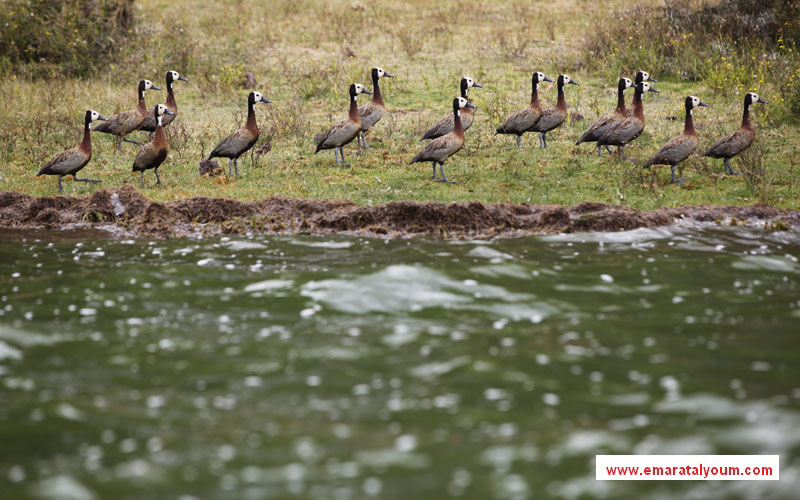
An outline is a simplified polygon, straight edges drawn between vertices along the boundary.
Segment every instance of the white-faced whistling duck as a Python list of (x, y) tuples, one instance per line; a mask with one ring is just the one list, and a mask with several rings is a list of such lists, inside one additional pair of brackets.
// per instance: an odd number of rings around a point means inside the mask
[[(37, 177), (43, 175), (58, 175), (58, 183), (59, 193), (63, 193), (62, 178), (65, 175), (74, 175), (84, 167), (90, 161), (92, 154), (91, 133), (90, 126), (91, 122), (95, 120), (100, 120), (105, 121), (106, 119), (94, 110), (87, 110), (85, 114), (83, 139), (79, 145), (60, 154), (54, 158), (38, 172)], [(99, 183), (99, 180), (85, 179), (80, 179), (74, 176), (73, 181), (93, 183)]]
[(564, 95), (564, 88), (566, 84), (580, 85), (566, 75), (561, 74), (557, 80), (558, 96), (556, 105), (543, 111), (541, 117), (531, 129), (531, 131), (540, 133), (540, 148), (547, 148), (546, 133), (560, 126), (566, 118), (567, 114), (567, 104)]
[(141, 80), (137, 86), (138, 105), (135, 109), (116, 114), (103, 123), (95, 127), (94, 131), (116, 135), (118, 148), (121, 152), (121, 142), (124, 141), (140, 145), (140, 142), (125, 138), (126, 135), (139, 129), (147, 116), (148, 112), (145, 102), (145, 91), (150, 89), (155, 90), (162, 90), (155, 86), (148, 80)]
[[(636, 74), (634, 80), (634, 87), (640, 83), (644, 81), (656, 83), (659, 81), (653, 78), (649, 73), (645, 71), (639, 70)], [(627, 109), (627, 116), (631, 116), (633, 112), (633, 109)]]
[(690, 156), (696, 149), (698, 142), (698, 136), (693, 123), (693, 108), (700, 106), (708, 106), (697, 97), (693, 96), (687, 96), (685, 100), (685, 111), (686, 113), (683, 133), (671, 139), (665, 144), (648, 160), (644, 166), (646, 168), (655, 165), (670, 165), (672, 172), (672, 183), (682, 183), (684, 179), (676, 179), (675, 170), (675, 166)]
[(542, 115), (542, 111), (538, 95), (538, 84), (542, 82), (554, 82), (539, 71), (532, 74), (532, 85), (531, 100), (529, 106), (512, 114), (501, 126), (496, 129), (496, 134), (512, 134), (516, 135), (516, 141), (518, 149), (520, 148), (521, 136), (532, 128), (538, 121)]
[(153, 139), (148, 143), (143, 145), (133, 161), (133, 172), (140, 172), (141, 187), (144, 188), (144, 171), (154, 169), (157, 180), (157, 185), (161, 185), (158, 169), (165, 159), (166, 159), (169, 147), (163, 125), (163, 115), (168, 116), (174, 114), (163, 104), (157, 104), (154, 109), (153, 114), (157, 124), (154, 133)]
[(744, 103), (744, 109), (740, 128), (734, 132), (722, 138), (701, 155), (713, 158), (720, 158), (724, 159), (725, 172), (732, 175), (738, 175), (740, 172), (733, 170), (730, 164), (730, 158), (734, 157), (749, 148), (753, 142), (755, 137), (755, 132), (750, 120), (750, 106), (754, 103), (768, 103), (754, 92), (750, 92), (745, 96)]
[(613, 145), (618, 146), (617, 154), (619, 159), (625, 160), (624, 150), (624, 146), (637, 139), (644, 129), (645, 123), (643, 108), (643, 94), (648, 91), (658, 93), (658, 91), (652, 87), (646, 82), (641, 82), (636, 85), (633, 102), (634, 108), (632, 115), (617, 123), (600, 137), (597, 142), (599, 146)]
[[(437, 138), (449, 133), (454, 130), (454, 118), (452, 114), (448, 114), (427, 130), (421, 139), (424, 140)], [(460, 82), (460, 87), (461, 97), (468, 100), (468, 93), (470, 87), (483, 88), (472, 77), (464, 76)], [(473, 110), (468, 107), (461, 110), (461, 119), (463, 131), (467, 131), (473, 122)]]
[[(634, 86), (633, 82), (627, 78), (620, 78), (618, 82), (618, 87), (617, 92), (618, 100), (616, 109), (611, 113), (604, 116), (594, 122), (582, 135), (576, 143), (576, 145), (586, 142), (595, 142), (609, 129), (626, 118), (628, 114), (625, 103), (624, 90)], [(597, 152), (598, 156), (602, 154), (602, 148), (598, 145)], [(611, 153), (610, 149), (607, 150)]]
[[(433, 179), (449, 183), (456, 182), (447, 179), (443, 167), (445, 161), (460, 150), (464, 143), (464, 132), (461, 120), (461, 114), (463, 109), (476, 109), (478, 108), (463, 97), (458, 97), (453, 100), (453, 130), (449, 133), (435, 139), (429, 143), (411, 160), (410, 164), (431, 161), (433, 165)], [(442, 179), (438, 178), (436, 174), (436, 166), (438, 162)]]
[(342, 164), (346, 164), (343, 152), (343, 146), (348, 144), (358, 135), (361, 130), (361, 121), (358, 110), (357, 101), (358, 94), (373, 94), (366, 90), (362, 84), (354, 83), (349, 86), (350, 106), (347, 118), (337, 123), (331, 127), (323, 134), (317, 137), (318, 138), (315, 154), (322, 150), (333, 149), (336, 157), (337, 164), (340, 163), (340, 154)]
[(244, 126), (232, 133), (220, 142), (210, 154), (208, 160), (216, 157), (229, 158), (229, 171), (227, 175), (232, 176), (234, 172), (238, 177), (238, 158), (247, 151), (257, 142), (260, 131), (256, 121), (255, 108), (255, 104), (259, 102), (272, 103), (259, 92), (253, 91), (248, 95), (248, 113), (246, 122)]
[[(178, 107), (175, 98), (173, 88), (173, 83), (176, 81), (181, 81), (188, 82), (188, 79), (182, 76), (176, 71), (166, 71), (166, 81), (167, 97), (165, 103), (164, 103), (173, 114), (165, 115), (162, 118), (162, 123), (164, 127), (168, 126), (175, 118), (178, 113)], [(151, 139), (157, 125), (155, 118), (153, 114), (148, 114), (139, 130), (151, 133)]]
[(380, 77), (388, 77), (393, 78), (393, 75), (385, 72), (382, 68), (377, 67), (371, 69), (371, 74), (373, 85), (373, 96), (370, 102), (358, 108), (358, 112), (361, 120), (360, 145), (366, 148), (370, 147), (367, 143), (365, 137), (365, 133), (381, 119), (386, 111), (380, 88), (379, 81)]

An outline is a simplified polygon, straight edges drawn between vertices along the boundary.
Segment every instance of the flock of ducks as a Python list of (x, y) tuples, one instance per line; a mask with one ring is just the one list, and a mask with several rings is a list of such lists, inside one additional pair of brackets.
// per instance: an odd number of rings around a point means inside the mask
[[(162, 184), (157, 171), (168, 155), (169, 146), (164, 129), (179, 113), (173, 89), (174, 81), (189, 81), (174, 70), (166, 73), (167, 100), (148, 111), (145, 101), (145, 91), (161, 90), (148, 80), (141, 80), (137, 87), (138, 104), (136, 108), (115, 115), (107, 119), (94, 110), (87, 110), (84, 119), (84, 135), (79, 145), (58, 155), (42, 168), (37, 175), (57, 175), (59, 192), (63, 192), (62, 178), (69, 174), (78, 182), (97, 183), (101, 181), (75, 176), (88, 163), (92, 155), (91, 131), (111, 134), (115, 137), (117, 149), (121, 151), (123, 142), (135, 143), (141, 147), (133, 162), (133, 172), (139, 172), (143, 188), (145, 171), (154, 170), (157, 185)], [(659, 92), (649, 82), (658, 82), (645, 71), (639, 71), (633, 80), (620, 77), (617, 88), (617, 107), (613, 112), (599, 118), (581, 136), (575, 144), (596, 143), (598, 156), (605, 149), (611, 155), (610, 146), (616, 146), (618, 159), (625, 160), (624, 148), (640, 136), (646, 126), (642, 99), (647, 92)], [(567, 116), (567, 104), (564, 91), (567, 84), (580, 85), (563, 73), (554, 81), (540, 72), (533, 72), (530, 104), (507, 118), (496, 130), (496, 134), (516, 135), (517, 149), (521, 148), (521, 138), (527, 132), (538, 133), (540, 148), (547, 148), (547, 133), (561, 126)], [(373, 89), (372, 93), (359, 83), (352, 83), (349, 88), (350, 105), (347, 117), (315, 137), (316, 152), (333, 149), (337, 164), (346, 164), (343, 148), (357, 138), (359, 146), (369, 148), (365, 134), (387, 113), (380, 86), (380, 79), (393, 76), (377, 66), (371, 70)], [(443, 182), (456, 182), (447, 178), (444, 171), (444, 162), (463, 148), (466, 130), (472, 125), (476, 106), (469, 101), (469, 88), (483, 88), (474, 79), (464, 76), (460, 82), (460, 96), (452, 100), (452, 111), (427, 130), (420, 140), (431, 140), (409, 163), (432, 162), (434, 179)], [(698, 137), (693, 121), (693, 109), (708, 106), (695, 96), (687, 96), (684, 104), (686, 113), (684, 131), (664, 144), (645, 164), (645, 168), (657, 165), (669, 165), (672, 170), (672, 183), (680, 183), (684, 180), (676, 178), (675, 166), (687, 158), (698, 148)], [(256, 144), (260, 131), (256, 121), (255, 108), (256, 103), (271, 103), (261, 93), (254, 91), (248, 95), (248, 115), (244, 126), (227, 136), (213, 149), (208, 158), (227, 158), (229, 162), (228, 176), (238, 175), (238, 159)], [(730, 166), (730, 159), (746, 150), (754, 141), (755, 133), (749, 117), (752, 103), (767, 103), (752, 91), (744, 98), (744, 111), (740, 128), (719, 140), (700, 156), (723, 159), (725, 172), (732, 175), (739, 174)], [(543, 109), (538, 96), (538, 86), (544, 82), (557, 83), (557, 100), (555, 106)], [(149, 142), (145, 143), (129, 139), (128, 135), (137, 131), (149, 132)], [(634, 88), (633, 109), (627, 109), (624, 93), (627, 88)], [(372, 95), (371, 101), (359, 107), (357, 101), (360, 94)], [(103, 122), (91, 130), (91, 122), (98, 120)]]

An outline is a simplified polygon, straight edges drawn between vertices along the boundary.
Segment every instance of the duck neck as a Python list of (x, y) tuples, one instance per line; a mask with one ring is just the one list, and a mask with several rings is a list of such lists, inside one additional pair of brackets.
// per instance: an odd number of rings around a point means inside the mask
[(91, 133), (91, 120), (85, 120), (85, 125), (83, 137), (81, 142), (78, 148), (86, 153), (91, 156), (92, 148), (90, 131)]
[(746, 128), (751, 129), (752, 125), (750, 121), (750, 104), (745, 104), (744, 107), (742, 119), (742, 128)]
[(255, 109), (255, 103), (249, 103), (248, 114), (246, 123), (245, 128), (246, 128), (257, 133), (258, 132), (258, 128), (256, 120)]
[(618, 90), (618, 101), (616, 111), (623, 115), (627, 115), (627, 111), (625, 101), (624, 93), (625, 87), (620, 87)]
[(692, 108), (688, 107), (687, 106), (686, 111), (684, 130), (684, 135), (692, 135), (696, 136), (697, 134), (694, 127), (693, 120), (693, 113)]
[(540, 102), (538, 96), (538, 85), (535, 81), (532, 84), (532, 91), (531, 96), (530, 107), (535, 108), (541, 107), (540, 106)]
[(382, 97), (379, 81), (379, 77), (375, 74), (373, 77), (373, 93), (372, 102), (379, 105), (383, 106), (384, 104)]
[(563, 84), (558, 86), (558, 94), (556, 107), (561, 110), (565, 111), (567, 110), (567, 106), (564, 94), (564, 86)]
[(453, 130), (454, 134), (460, 137), (464, 138), (464, 133), (462, 124), (461, 119), (460, 112), (457, 108), (454, 111), (454, 125)]
[(167, 142), (161, 115), (157, 119), (157, 125), (154, 133), (153, 144), (160, 147), (167, 145)]
[(360, 123), (360, 116), (358, 112), (357, 95), (351, 95), (350, 100), (350, 105), (349, 112), (348, 116), (350, 121)]
[(175, 100), (173, 89), (173, 81), (167, 81), (167, 94), (166, 105), (170, 110), (174, 111), (178, 108)]
[(643, 106), (642, 93), (637, 91), (634, 95), (633, 104), (634, 102), (634, 108), (633, 115), (640, 119), (640, 120), (644, 120)]
[(146, 115), (148, 111), (146, 106), (145, 99), (145, 91), (146, 90), (142, 89), (138, 91), (138, 110), (141, 114)]

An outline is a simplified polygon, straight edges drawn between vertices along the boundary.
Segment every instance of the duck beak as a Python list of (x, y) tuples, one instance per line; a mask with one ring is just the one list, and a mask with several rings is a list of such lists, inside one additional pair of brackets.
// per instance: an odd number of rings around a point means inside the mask
[(653, 78), (651, 77), (653, 76), (648, 76), (648, 77), (647, 81), (656, 82), (658, 82), (658, 80)]
[(164, 114), (169, 115), (174, 115), (176, 114), (168, 109), (167, 108), (164, 112)]
[(652, 87), (651, 86), (648, 90), (650, 92), (659, 93), (661, 92)]
[(550, 78), (545, 76), (543, 80), (543, 82), (546, 82), (555, 83), (554, 80), (550, 79)]
[(575, 85), (579, 85), (579, 83), (573, 80), (571, 80), (567, 83)]
[(178, 80), (187, 82), (189, 81), (186, 77), (180, 76), (179, 76)]
[(468, 103), (464, 106), (467, 108), (478, 109), (477, 106), (469, 102), (466, 102)]
[(268, 103), (272, 103), (272, 101), (262, 96), (260, 103), (261, 102)]
[(162, 90), (162, 89), (154, 85), (152, 85), (151, 88), (151, 90), (158, 90), (158, 91)]
[(478, 88), (482, 88), (484, 87), (476, 82), (474, 82), (472, 86)]
[(703, 107), (707, 107), (709, 106), (701, 101), (699, 104), (699, 106)]
[(768, 102), (765, 100), (761, 98), (760, 98), (755, 102), (767, 104)]
[(361, 93), (371, 95), (374, 93), (370, 91), (369, 91), (365, 89), (361, 91)]
[(384, 72), (384, 77), (394, 78), (392, 77), (394, 76), (388, 73)]
[(107, 118), (103, 117), (102, 115), (98, 115), (97, 121), (98, 120), (103, 121), (107, 121)]

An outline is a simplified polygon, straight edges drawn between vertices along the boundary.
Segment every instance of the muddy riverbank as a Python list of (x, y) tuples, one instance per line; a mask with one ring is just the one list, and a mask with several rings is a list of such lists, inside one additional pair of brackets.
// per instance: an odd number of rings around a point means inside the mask
[(764, 205), (738, 206), (698, 205), (648, 211), (610, 204), (587, 202), (573, 206), (484, 203), (395, 202), (374, 206), (363, 206), (340, 200), (311, 200), (276, 197), (247, 202), (229, 199), (201, 197), (163, 203), (151, 201), (131, 186), (100, 190), (88, 197), (36, 197), (14, 192), (0, 193), (0, 227), (8, 229), (83, 230), (104, 230), (113, 235), (163, 238), (204, 235), (293, 233), (326, 234), (337, 233), (383, 237), (429, 236), (450, 239), (508, 237), (525, 235), (582, 231), (616, 231), (668, 225), (680, 220), (734, 224), (760, 225), (778, 229), (800, 226), (800, 211), (781, 209)]

